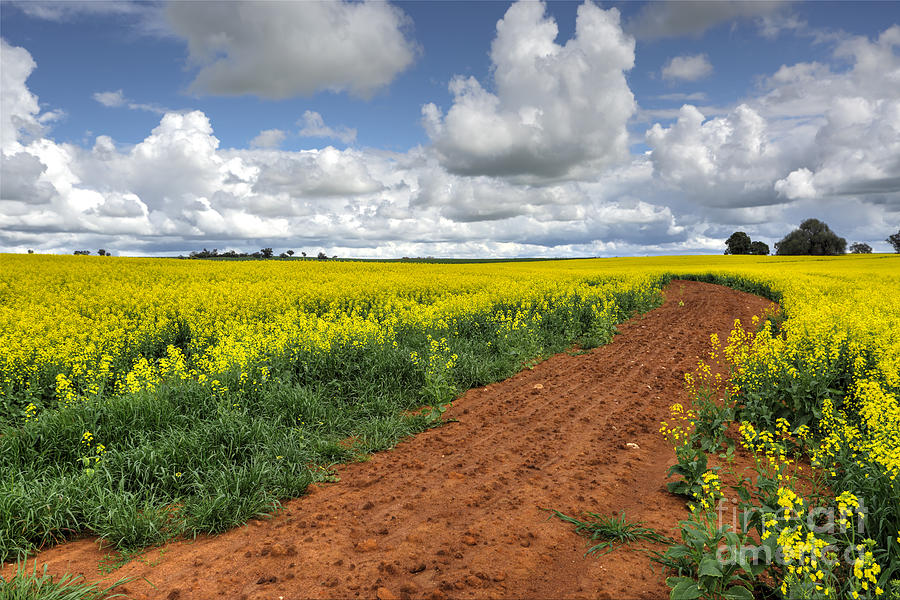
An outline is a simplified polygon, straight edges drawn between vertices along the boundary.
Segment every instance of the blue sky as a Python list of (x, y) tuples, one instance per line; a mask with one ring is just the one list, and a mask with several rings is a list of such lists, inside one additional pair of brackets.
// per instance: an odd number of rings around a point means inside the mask
[(3, 189), (0, 198), (0, 251), (67, 251), (105, 246), (121, 254), (176, 254), (203, 247), (325, 250), (345, 256), (587, 256), (722, 252), (724, 239), (738, 228), (771, 245), (807, 217), (823, 218), (842, 236), (887, 251), (885, 240), (900, 224), (900, 2), (755, 2), (603, 3), (551, 2), (246, 3), (4, 2), (0, 6), (3, 70)]

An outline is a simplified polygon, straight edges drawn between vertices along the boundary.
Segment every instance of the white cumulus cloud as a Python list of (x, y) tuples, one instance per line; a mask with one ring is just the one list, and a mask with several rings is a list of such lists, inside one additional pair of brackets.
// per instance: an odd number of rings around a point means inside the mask
[(50, 201), (54, 191), (52, 187), (42, 176), (48, 168), (35, 156), (26, 152), (18, 152), (13, 154), (3, 153), (0, 159), (0, 171), (3, 175), (0, 179), (0, 202), (19, 202), (27, 204), (43, 204)]
[(648, 2), (641, 11), (629, 24), (629, 30), (634, 32), (639, 39), (655, 39), (688, 35), (697, 36), (717, 25), (741, 19), (752, 19), (769, 17), (780, 11), (789, 4), (789, 0), (683, 0), (676, 2)]
[(0, 146), (4, 152), (15, 151), (19, 146), (19, 139), (36, 136), (43, 134), (43, 127), (40, 121), (40, 109), (37, 97), (27, 88), (26, 81), (37, 65), (28, 51), (23, 48), (12, 46), (0, 37), (0, 88)]
[[(516, 4), (500, 22), (491, 55), (494, 65), (492, 86), (457, 77), (454, 102), (445, 113), (432, 104), (424, 109), (432, 144), (397, 153), (368, 148), (326, 146), (299, 151), (281, 150), (287, 130), (262, 130), (248, 149), (221, 148), (210, 118), (202, 111), (165, 112), (137, 144), (124, 144), (100, 134), (91, 147), (53, 141), (49, 132), (59, 112), (42, 107), (25, 82), (36, 65), (28, 51), (4, 43), (2, 57), (2, 155), (0, 183), (0, 249), (64, 252), (101, 246), (119, 253), (182, 253), (201, 248), (253, 250), (264, 247), (350, 256), (547, 256), (722, 251), (722, 241), (737, 228), (771, 244), (809, 215), (820, 217), (847, 238), (876, 245), (895, 229), (900, 206), (900, 101), (898, 97), (900, 26), (872, 38), (847, 38), (819, 63), (786, 65), (761, 81), (759, 91), (729, 109), (711, 111), (687, 105), (645, 134), (649, 153), (628, 156), (625, 124), (635, 109), (623, 74), (633, 61), (633, 42), (620, 31), (616, 14), (586, 3), (579, 11), (575, 36), (564, 44), (556, 41), (556, 25), (538, 4)], [(337, 140), (347, 130), (310, 111), (297, 128)], [(113, 103), (132, 104), (125, 94), (111, 90)], [(672, 101), (697, 100), (696, 96), (670, 95)]]
[(574, 37), (563, 45), (555, 43), (559, 31), (554, 20), (546, 15), (544, 3), (523, 1), (512, 5), (497, 25), (497, 34), (491, 48), (495, 93), (488, 91), (474, 78), (455, 77), (450, 85), (454, 103), (445, 114), (432, 102), (422, 107), (423, 123), (442, 164), (452, 172), (471, 175), (532, 176), (538, 178), (551, 178), (569, 175), (578, 167), (594, 170), (627, 157), (628, 136), (625, 125), (635, 110), (635, 101), (623, 74), (634, 65), (634, 40), (622, 31), (617, 9), (603, 10), (589, 1), (578, 8)]
[(651, 160), (660, 179), (669, 186), (681, 190), (707, 204), (716, 205), (746, 206), (777, 202), (770, 188), (778, 172), (780, 156), (777, 147), (771, 144), (765, 121), (754, 109), (742, 104), (726, 116), (707, 120), (697, 107), (686, 105), (681, 108), (677, 121), (668, 128), (656, 124), (646, 134), (646, 142), (652, 149)]
[(815, 198), (817, 193), (812, 181), (813, 177), (813, 173), (807, 168), (800, 168), (792, 172), (786, 177), (775, 182), (774, 189), (778, 194), (791, 200), (798, 199), (806, 199)]
[(132, 110), (141, 110), (151, 112), (158, 114), (164, 114), (167, 110), (154, 104), (138, 103), (129, 100), (124, 94), (123, 89), (112, 91), (96, 92), (92, 95), (93, 99), (104, 106), (112, 108), (126, 107)]
[(259, 168), (260, 174), (254, 184), (254, 191), (270, 196), (279, 196), (289, 203), (291, 199), (326, 196), (353, 196), (376, 192), (383, 189), (384, 184), (376, 179), (370, 170), (370, 164), (376, 160), (363, 152), (351, 150), (342, 151), (329, 146), (325, 148), (295, 152), (238, 152), (234, 155)]
[(282, 130), (276, 128), (262, 131), (250, 141), (250, 146), (254, 148), (279, 148), (286, 138), (286, 133)]
[(337, 128), (333, 128), (326, 125), (323, 118), (318, 112), (307, 110), (298, 124), (303, 126), (299, 131), (299, 135), (309, 137), (318, 137), (336, 139), (346, 144), (352, 143), (356, 138), (358, 130), (342, 126)]
[(93, 94), (94, 100), (107, 107), (116, 107), (123, 106), (126, 102), (123, 91), (120, 89), (115, 91), (97, 92)]
[(851, 70), (836, 70), (819, 63), (804, 63), (780, 69), (767, 83), (771, 88), (761, 101), (762, 108), (777, 117), (807, 118), (814, 133), (797, 169), (778, 182), (777, 192), (787, 198), (803, 198), (815, 196), (862, 196), (900, 211), (900, 58), (900, 25), (893, 25), (873, 40), (862, 37), (849, 38), (838, 45), (835, 51), (836, 58), (852, 61)]
[(705, 54), (672, 57), (663, 67), (661, 73), (663, 79), (670, 80), (674, 80), (695, 81), (708, 76), (713, 73), (713, 67), (708, 58)]
[(198, 92), (219, 95), (252, 95), (272, 99), (307, 96), (323, 90), (348, 92), (363, 97), (369, 97), (386, 86), (413, 62), (417, 49), (404, 30), (408, 19), (401, 10), (385, 2), (316, 2), (236, 1), (229, 2), (173, 2), (167, 6), (167, 15), (174, 31), (187, 40), (191, 63), (200, 68), (191, 87)]
[[(668, 190), (683, 194), (695, 204), (731, 210), (768, 205), (781, 205), (783, 214), (791, 213), (790, 202), (819, 201), (848, 206), (848, 202), (867, 203), (895, 212), (900, 210), (900, 95), (900, 26), (894, 25), (872, 39), (861, 37), (846, 38), (835, 46), (833, 64), (822, 62), (784, 65), (762, 81), (761, 94), (750, 98), (727, 115), (707, 120), (695, 106), (683, 106), (676, 121), (667, 127), (656, 124), (645, 134), (658, 182)], [(857, 214), (872, 215), (868, 210)]]

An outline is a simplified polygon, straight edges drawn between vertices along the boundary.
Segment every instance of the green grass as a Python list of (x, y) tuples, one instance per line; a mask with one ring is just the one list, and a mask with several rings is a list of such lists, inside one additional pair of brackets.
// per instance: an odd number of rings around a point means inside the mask
[(621, 546), (641, 542), (661, 543), (669, 545), (674, 543), (673, 539), (660, 534), (653, 529), (644, 526), (642, 522), (628, 522), (624, 513), (617, 517), (588, 512), (583, 513), (587, 519), (583, 520), (568, 516), (556, 510), (551, 510), (554, 516), (565, 522), (575, 525), (575, 532), (588, 538), (595, 543), (586, 551), (586, 555), (596, 554), (602, 556)]
[[(86, 533), (99, 536), (126, 554), (174, 538), (221, 532), (279, 509), (282, 500), (302, 495), (310, 483), (332, 479), (334, 464), (363, 459), (368, 453), (392, 447), (402, 439), (437, 424), (417, 408), (451, 402), (458, 392), (511, 376), (531, 362), (579, 344), (583, 347), (609, 342), (615, 331), (614, 322), (594, 322), (589, 304), (552, 307), (535, 326), (500, 334), (490, 315), (474, 315), (452, 325), (458, 333), (443, 331), (397, 331), (397, 345), (335, 348), (327, 354), (269, 357), (269, 377), (258, 385), (234, 372), (218, 377), (229, 391), (222, 394), (193, 381), (178, 381), (136, 393), (87, 399), (62, 407), (43, 405), (35, 422), (0, 414), (0, 561), (23, 558), (34, 551)], [(430, 336), (447, 338), (447, 352), (458, 356), (454, 369), (438, 384), (410, 359), (411, 352), (428, 357)], [(620, 310), (612, 317), (616, 323), (659, 304), (659, 293), (621, 293), (615, 298)], [(86, 430), (107, 450), (97, 462), (79, 441)]]
[(36, 562), (31, 572), (27, 569), (24, 562), (18, 562), (15, 575), (9, 581), (5, 581), (0, 576), (0, 600), (102, 600), (125, 596), (120, 593), (113, 593), (113, 589), (128, 582), (132, 579), (121, 579), (106, 587), (101, 587), (97, 584), (89, 584), (82, 581), (83, 577), (66, 574), (56, 580), (48, 574), (46, 564), (42, 573), (38, 573)]

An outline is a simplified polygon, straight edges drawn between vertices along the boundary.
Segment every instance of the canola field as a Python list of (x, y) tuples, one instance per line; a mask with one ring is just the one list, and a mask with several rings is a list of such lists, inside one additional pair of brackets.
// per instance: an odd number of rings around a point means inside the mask
[(539, 263), (471, 265), (433, 265), (304, 261), (280, 262), (204, 262), (179, 260), (0, 255), (0, 454), (0, 559), (7, 560), (87, 530), (127, 550), (183, 535), (221, 531), (276, 508), (280, 499), (300, 495), (309, 483), (332, 477), (329, 466), (391, 446), (403, 437), (437, 424), (444, 406), (464, 389), (510, 376), (530, 362), (578, 343), (589, 348), (610, 341), (617, 322), (660, 303), (660, 276), (627, 273), (605, 274), (588, 264), (565, 262), (552, 269)]
[[(731, 392), (741, 409), (738, 416), (753, 428), (751, 447), (765, 430), (809, 431), (808, 456), (826, 476), (832, 500), (864, 497), (870, 519), (859, 575), (833, 574), (860, 597), (881, 595), (900, 568), (900, 256), (788, 257), (699, 256), (448, 265), (319, 261), (222, 262), (0, 254), (0, 559), (6, 561), (86, 531), (96, 533), (124, 549), (138, 548), (181, 535), (220, 531), (278, 507), (278, 500), (299, 495), (310, 482), (331, 478), (331, 464), (356, 459), (439, 422), (443, 406), (469, 387), (508, 377), (532, 362), (575, 345), (590, 347), (609, 342), (618, 322), (659, 305), (663, 286), (674, 277), (701, 279), (764, 295), (780, 302), (782, 313), (759, 325), (744, 324), (734, 332), (725, 352), (733, 366)], [(784, 584), (783, 595), (826, 593), (817, 570), (785, 569), (776, 575)], [(783, 550), (795, 551), (796, 541), (781, 528), (776, 537)], [(774, 502), (788, 497), (786, 483)]]
[(407, 332), (422, 332), (458, 336), (458, 328), (492, 324), (502, 331), (536, 326), (544, 315), (554, 321), (543, 328), (573, 328), (569, 337), (581, 336), (583, 326), (604, 327), (605, 320), (619, 318), (616, 296), (646, 306), (655, 299), (659, 283), (647, 275), (601, 274), (588, 265), (571, 264), (549, 269), (537, 263), (478, 265), (411, 265), (335, 262), (186, 262), (152, 259), (79, 260), (73, 257), (5, 257), (0, 264), (1, 381), (5, 398), (34, 398), (40, 402), (136, 392), (172, 378), (190, 378), (219, 391), (228, 375), (266, 377), (264, 366), (272, 362), (296, 362), (342, 350), (391, 346)]

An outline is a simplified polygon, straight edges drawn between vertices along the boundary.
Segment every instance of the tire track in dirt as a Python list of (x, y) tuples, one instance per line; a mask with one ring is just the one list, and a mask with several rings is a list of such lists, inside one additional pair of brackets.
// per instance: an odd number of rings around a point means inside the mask
[[(676, 522), (687, 514), (682, 500), (667, 493), (665, 474), (675, 455), (657, 431), (672, 402), (687, 400), (682, 379), (708, 351), (711, 332), (725, 339), (736, 317), (746, 322), (772, 304), (761, 298), (710, 284), (675, 281), (668, 287), (664, 306), (621, 325), (612, 343), (578, 356), (559, 354), (503, 382), (468, 391), (446, 415), (458, 420), (404, 441), (393, 450), (376, 454), (367, 462), (339, 466), (340, 483), (312, 486), (308, 495), (285, 503), (284, 510), (270, 520), (258, 520), (219, 536), (169, 544), (116, 570), (110, 577), (138, 577), (124, 588), (135, 598), (243, 598), (283, 600), (303, 598), (588, 598), (668, 598), (661, 568), (652, 573), (647, 555), (621, 549), (600, 558), (585, 557), (586, 540), (575, 535), (571, 526), (549, 518), (541, 508), (554, 508), (573, 516), (585, 511), (625, 515), (674, 536)], [(76, 541), (45, 551), (36, 558), (54, 573), (68, 572), (96, 579), (98, 562), (104, 554), (91, 539)], [(638, 443), (640, 449), (627, 449), (626, 442)]]

